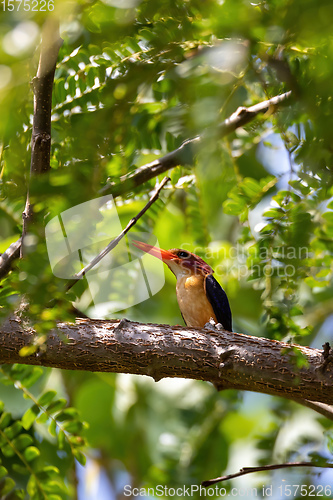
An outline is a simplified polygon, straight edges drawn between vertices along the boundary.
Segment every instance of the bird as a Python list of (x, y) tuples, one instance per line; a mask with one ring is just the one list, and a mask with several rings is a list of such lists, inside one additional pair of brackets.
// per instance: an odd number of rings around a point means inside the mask
[(180, 310), (185, 323), (188, 327), (199, 328), (203, 328), (212, 318), (215, 323), (220, 323), (225, 330), (232, 332), (232, 316), (228, 299), (226, 293), (213, 275), (214, 271), (202, 258), (186, 250), (178, 249), (164, 250), (140, 241), (133, 240), (132, 244), (139, 249), (156, 257), (163, 261), (169, 268), (177, 278), (176, 291), (177, 299)]

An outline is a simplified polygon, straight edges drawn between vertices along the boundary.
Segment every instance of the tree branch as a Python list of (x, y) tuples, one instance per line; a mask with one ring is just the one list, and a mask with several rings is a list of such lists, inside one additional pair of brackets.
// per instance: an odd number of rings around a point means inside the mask
[(19, 238), (16, 242), (12, 243), (6, 251), (1, 255), (0, 256), (0, 279), (1, 279), (7, 275), (11, 268), (12, 262), (18, 258), (19, 258), (20, 254), (21, 244), (22, 238)]
[[(135, 188), (170, 169), (180, 165), (191, 165), (194, 161), (194, 147), (202, 142), (207, 135), (211, 133), (209, 129), (204, 134), (185, 141), (175, 150), (156, 160), (140, 167), (130, 174), (120, 177), (119, 182), (106, 184), (99, 192), (102, 195), (111, 194), (115, 197), (125, 193)], [(239, 107), (234, 113), (218, 126), (218, 130), (217, 135), (222, 138), (235, 131), (236, 129), (245, 125), (255, 118), (258, 114), (267, 112), (282, 104), (284, 104), (290, 100), (292, 93), (290, 91), (261, 102), (249, 107)]]
[[(59, 50), (63, 42), (59, 34), (59, 23), (51, 17), (45, 24), (43, 28), (41, 47), (37, 76), (33, 79), (32, 84), (34, 95), (34, 113), (31, 143), (31, 153), (30, 176), (37, 175), (49, 171), (50, 167), (51, 129), (52, 92), (53, 88), (54, 76)], [(29, 192), (28, 190), (25, 209), (23, 213), (23, 222), (22, 241), (23, 241), (29, 224), (32, 223), (33, 215), (33, 209), (29, 197)], [(22, 244), (21, 255), (23, 246)]]
[(246, 467), (242, 468), (239, 472), (223, 476), (213, 479), (204, 481), (201, 483), (203, 487), (207, 487), (220, 482), (232, 479), (248, 474), (258, 472), (274, 470), (285, 468), (300, 467), (312, 467), (329, 468), (333, 468), (333, 463), (331, 464), (328, 463), (319, 465), (319, 464), (308, 462), (291, 462), (289, 463), (285, 463), (269, 465), (253, 467)]
[(0, 329), (0, 363), (21, 363), (55, 367), (65, 369), (140, 374), (151, 376), (157, 381), (165, 377), (175, 377), (188, 378), (212, 382), (219, 389), (233, 389), (260, 392), (296, 400), (305, 399), (333, 405), (333, 367), (332, 362), (323, 369), (323, 351), (301, 346), (296, 346), (308, 364), (300, 369), (296, 367), (294, 350), (290, 350), (294, 346), (282, 342), (209, 328), (201, 329), (185, 328), (178, 326), (143, 324), (122, 320), (103, 320), (77, 319), (75, 324), (59, 323), (57, 329), (51, 332), (47, 339), (45, 351), (36, 353), (26, 357), (20, 357), (20, 349), (33, 343), (36, 333), (30, 326), (25, 327), (23, 317), (13, 317), (6, 320)]

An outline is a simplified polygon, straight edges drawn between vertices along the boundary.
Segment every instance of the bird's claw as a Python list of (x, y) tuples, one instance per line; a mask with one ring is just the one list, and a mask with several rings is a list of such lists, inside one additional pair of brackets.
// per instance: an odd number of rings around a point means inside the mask
[(212, 329), (220, 331), (223, 330), (223, 327), (221, 323), (216, 323), (213, 318), (209, 318), (211, 319), (205, 324), (204, 329), (205, 329), (211, 330)]

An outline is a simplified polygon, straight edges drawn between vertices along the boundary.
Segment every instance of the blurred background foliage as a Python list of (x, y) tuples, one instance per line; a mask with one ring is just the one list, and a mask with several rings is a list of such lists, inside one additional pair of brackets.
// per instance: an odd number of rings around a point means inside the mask
[[(1, 3), (0, 46), (0, 253), (20, 237), (29, 176), (33, 97), (30, 82), (36, 73), (41, 27), (51, 14), (60, 18), (62, 43), (56, 71), (53, 96), (51, 172), (31, 181), (30, 190), (38, 222), (36, 232), (28, 241), (26, 256), (0, 284), (1, 318), (15, 309), (22, 294), (28, 298), (30, 316), (40, 334), (39, 347), (56, 320), (72, 320), (71, 301), (85, 294), (86, 282), (79, 283), (70, 294), (64, 294), (64, 280), (53, 276), (45, 245), (44, 224), (63, 211), (99, 196), (99, 190), (109, 181), (119, 183), (122, 176), (178, 147), (182, 141), (207, 131), (191, 165), (170, 170), (171, 182), (132, 232), (152, 232), (163, 248), (183, 247), (202, 256), (213, 267), (230, 300), (236, 331), (314, 346), (332, 340), (333, 307), (332, 286), (333, 217), (332, 148), (333, 3), (329, 0), (270, 0), (254, 2), (247, 0), (162, 0), (57, 1), (53, 12), (24, 12), (17, 1), (11, 11), (6, 0)], [(142, 487), (190, 485), (247, 466), (293, 460), (332, 461), (333, 441), (330, 422), (295, 403), (263, 395), (228, 391), (217, 394), (211, 385), (196, 381), (164, 380), (156, 384), (147, 378), (125, 375), (64, 372), (24, 366), (2, 367), (0, 383), (0, 493), (1, 498), (98, 499), (123, 498), (125, 484)], [(229, 489), (257, 487), (257, 496), (263, 496), (262, 485), (273, 485), (274, 498), (285, 498), (278, 487), (285, 483), (318, 487), (333, 484), (331, 471), (293, 469), (239, 478), (222, 485)], [(146, 322), (183, 324), (176, 301), (174, 277), (167, 270), (165, 286), (149, 300), (111, 315)], [(291, 105), (266, 113), (221, 141), (217, 126), (240, 106), (247, 106), (292, 89)], [(145, 205), (157, 179), (131, 189), (115, 200), (122, 227)], [(83, 233), (90, 240), (85, 223)], [(92, 304), (85, 302), (87, 312)]]

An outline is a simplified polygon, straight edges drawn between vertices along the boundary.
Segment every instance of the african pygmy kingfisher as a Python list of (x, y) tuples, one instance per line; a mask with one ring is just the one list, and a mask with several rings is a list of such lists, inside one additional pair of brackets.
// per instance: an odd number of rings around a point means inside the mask
[(221, 323), (225, 330), (232, 331), (232, 317), (228, 299), (224, 290), (213, 276), (213, 269), (202, 259), (198, 256), (185, 250), (179, 249), (164, 250), (139, 241), (133, 241), (133, 244), (138, 248), (162, 260), (169, 268), (177, 278), (176, 291), (177, 298), (181, 313), (185, 323), (188, 327), (202, 328), (211, 318), (217, 323)]

